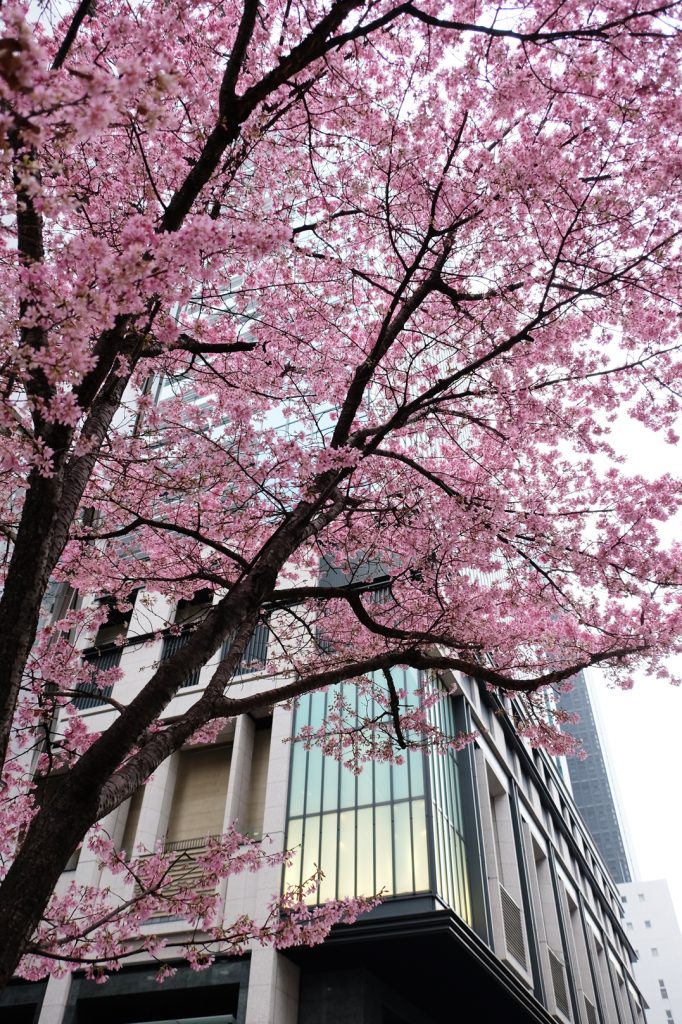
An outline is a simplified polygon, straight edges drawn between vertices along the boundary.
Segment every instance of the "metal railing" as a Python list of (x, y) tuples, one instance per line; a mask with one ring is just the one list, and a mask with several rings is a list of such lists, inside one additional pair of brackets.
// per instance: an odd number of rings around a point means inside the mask
[[(139, 644), (153, 638), (153, 634), (129, 638), (122, 645), (90, 648), (83, 653), (83, 661), (92, 668), (91, 679), (87, 682), (80, 683), (75, 687), (82, 696), (73, 697), (73, 703), (80, 710), (101, 706), (108, 702), (104, 699), (112, 694), (113, 685), (99, 685), (96, 678), (100, 672), (119, 666), (123, 648)], [(240, 676), (257, 670), (266, 663), (269, 638), (269, 628), (267, 622), (257, 623), (234, 675)], [(191, 630), (187, 628), (176, 634), (166, 633), (163, 638), (161, 661), (166, 661), (183, 648), (189, 638)], [(181, 689), (199, 685), (201, 669), (197, 668), (181, 684)], [(230, 649), (232, 641), (229, 637), (221, 650), (221, 661), (226, 657)]]

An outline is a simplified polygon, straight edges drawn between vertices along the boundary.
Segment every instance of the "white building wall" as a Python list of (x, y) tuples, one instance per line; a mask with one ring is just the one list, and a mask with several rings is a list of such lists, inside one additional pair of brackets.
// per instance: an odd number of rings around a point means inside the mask
[(625, 914), (626, 932), (639, 956), (634, 968), (636, 980), (649, 1005), (646, 1015), (648, 1024), (682, 1024), (682, 937), (666, 880), (627, 883), (619, 886)]

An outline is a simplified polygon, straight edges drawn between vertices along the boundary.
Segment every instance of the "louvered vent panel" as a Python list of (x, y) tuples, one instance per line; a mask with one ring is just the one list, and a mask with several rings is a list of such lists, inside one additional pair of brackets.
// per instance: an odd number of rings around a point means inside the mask
[[(187, 642), (191, 634), (187, 631), (179, 634), (168, 634), (164, 637), (161, 656), (161, 661), (165, 661), (169, 659), (181, 649)], [(200, 669), (196, 669), (194, 672), (190, 673), (182, 683), (180, 688), (186, 688), (198, 685), (200, 677)]]
[(504, 887), (500, 886), (503, 921), (507, 951), (526, 969), (527, 962), (523, 930), (521, 909)]
[[(188, 889), (194, 892), (204, 892), (212, 890), (212, 885), (201, 885), (203, 866), (197, 863), (197, 859), (206, 851), (206, 838), (201, 838), (168, 843), (164, 844), (164, 852), (177, 851), (180, 856), (169, 872), (168, 880), (163, 886), (163, 894), (167, 897), (174, 897), (182, 890)], [(168, 916), (162, 905), (154, 916), (161, 917)], [(139, 895), (140, 891), (139, 885), (135, 885), (134, 891), (135, 895)]]
[(585, 996), (584, 999), (587, 1024), (598, 1024), (597, 1014), (595, 1005)]
[[(269, 637), (269, 626), (267, 622), (260, 622), (255, 627), (249, 639), (240, 662), (234, 674), (238, 676), (259, 670), (266, 663)], [(223, 646), (221, 660), (226, 658), (231, 648), (232, 638), (228, 637)]]
[(74, 689), (85, 695), (73, 698), (73, 704), (81, 710), (102, 705), (108, 703), (101, 698), (112, 694), (113, 685), (99, 685), (97, 680), (99, 673), (119, 666), (121, 658), (121, 647), (111, 647), (107, 649), (93, 648), (86, 651), (83, 656), (83, 660), (91, 669), (91, 681), (78, 683)]
[(566, 1017), (570, 1017), (570, 1009), (566, 981), (565, 969), (562, 961), (550, 948), (549, 953), (550, 967), (556, 1004), (559, 1011)]

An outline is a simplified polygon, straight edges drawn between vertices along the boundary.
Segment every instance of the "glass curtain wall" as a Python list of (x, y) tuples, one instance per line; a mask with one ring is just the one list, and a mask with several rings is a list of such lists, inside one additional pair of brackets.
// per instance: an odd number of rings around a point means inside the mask
[[(324, 875), (317, 896), (318, 901), (355, 895), (371, 895), (382, 892), (384, 898), (417, 893), (437, 893), (468, 922), (470, 913), (456, 752), (426, 756), (420, 749), (403, 751), (403, 763), (367, 762), (359, 775), (316, 748), (307, 751), (300, 740), (294, 740), (291, 763), (287, 847), (299, 849), (292, 866), (286, 870), (285, 883), (296, 885), (306, 881), (319, 868)], [(382, 710), (358, 692), (354, 684), (342, 684), (302, 698), (295, 712), (294, 737), (307, 725), (314, 731), (325, 722), (339, 692), (359, 717), (375, 717)], [(394, 670), (395, 686), (405, 690), (413, 701), (421, 680), (415, 670)], [(449, 699), (435, 707), (434, 714), (444, 716), (442, 725), (455, 731)]]
[[(462, 800), (462, 787), (472, 782), (461, 778), (464, 757), (452, 748), (443, 754), (433, 753), (428, 757), (431, 804), (433, 843), (437, 893), (469, 924), (473, 925), (465, 835), (465, 824)], [(446, 697), (431, 708), (429, 714), (431, 721), (446, 735), (455, 736), (458, 730), (456, 725), (454, 699)]]

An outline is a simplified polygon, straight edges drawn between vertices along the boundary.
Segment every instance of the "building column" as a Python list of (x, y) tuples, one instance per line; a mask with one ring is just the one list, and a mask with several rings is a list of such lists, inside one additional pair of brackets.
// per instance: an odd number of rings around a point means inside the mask
[(537, 919), (541, 914), (539, 906), (535, 913), (531, 895), (531, 886), (528, 865), (526, 858), (527, 845), (525, 841), (522, 816), (520, 811), (518, 789), (515, 779), (510, 782), (510, 802), (512, 826), (521, 894), (521, 903), (526, 923), (527, 946), (534, 993), (539, 1002), (546, 1006), (547, 1000), (541, 964)]
[(234, 737), (231, 754), (230, 766), (223, 831), (236, 822), (238, 829), (243, 820), (247, 805), (254, 746), (255, 724), (252, 718), (248, 715), (242, 715), (236, 720)]
[(595, 955), (590, 940), (585, 907), (585, 900), (583, 894), (578, 890), (578, 910), (580, 917), (582, 931), (595, 1001), (595, 1006), (600, 1024), (606, 1024), (607, 1018), (603, 1002), (599, 984), (599, 973), (598, 966), (595, 962)]
[(177, 751), (159, 765), (150, 779), (146, 781), (133, 848), (135, 851), (139, 843), (151, 852), (155, 851), (158, 842), (164, 840), (168, 824), (177, 774), (179, 756)]
[[(78, 885), (100, 887), (102, 876), (99, 855), (91, 850), (88, 842), (90, 834), (89, 832), (83, 841), (75, 873), (71, 877)], [(114, 838), (119, 815), (120, 808), (116, 808), (100, 822), (101, 827), (110, 837)], [(69, 876), (62, 876), (63, 879)]]
[(553, 890), (562, 949), (566, 979), (574, 1020), (581, 1020), (581, 1010), (579, 1006), (574, 973), (574, 961), (572, 960), (568, 937), (569, 929), (566, 919), (566, 906), (562, 894), (557, 869), (554, 850), (550, 844), (548, 851), (548, 861)]
[(299, 986), (299, 968), (280, 953), (271, 948), (260, 947), (253, 950), (251, 957), (248, 997), (245, 1024), (297, 1024), (298, 1018)]
[(38, 1024), (60, 1024), (63, 1018), (70, 991), (71, 981), (71, 974), (60, 978), (49, 977), (45, 994), (38, 1019)]
[[(297, 1024), (298, 1011), (299, 969), (282, 954), (269, 947), (255, 946), (251, 952), (246, 1024)], [(265, 850), (280, 853), (285, 847), (289, 765), (291, 746), (286, 740), (291, 736), (292, 714), (290, 710), (276, 706), (273, 715), (263, 826)], [(228, 885), (226, 904), (226, 921), (233, 920), (241, 913), (250, 913), (258, 923), (267, 919), (269, 902), (280, 892), (282, 881), (282, 867), (275, 865), (261, 870), (254, 874), (236, 876)], [(245, 801), (252, 754), (254, 724), (250, 721), (240, 729), (241, 719), (235, 734), (235, 777), (228, 794), (228, 812), (237, 818), (241, 804), (239, 796), (240, 787)]]

